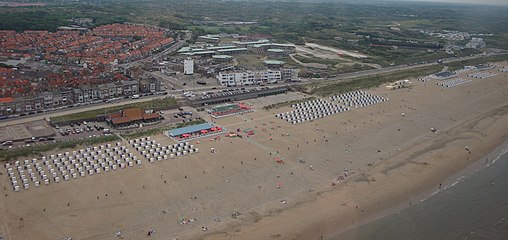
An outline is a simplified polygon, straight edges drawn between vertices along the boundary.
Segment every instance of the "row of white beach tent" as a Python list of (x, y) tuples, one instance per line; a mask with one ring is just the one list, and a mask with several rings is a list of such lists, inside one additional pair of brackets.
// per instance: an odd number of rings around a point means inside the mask
[(363, 107), (383, 102), (387, 100), (386, 98), (378, 96), (367, 96), (369, 97), (354, 99), (350, 101), (342, 103), (345, 104), (347, 106), (359, 108), (357, 107)]
[(465, 79), (453, 79), (451, 80), (441, 81), (436, 84), (443, 87), (452, 87), (472, 82), (471, 80)]
[(130, 144), (143, 156), (150, 162), (152, 163), (156, 161), (167, 160), (165, 159), (183, 156), (185, 155), (199, 152), (199, 148), (196, 147), (188, 142), (183, 142), (172, 145), (167, 146), (163, 146), (155, 141), (150, 139), (150, 137), (129, 140), (129, 144)]
[(290, 122), (293, 124), (297, 124), (302, 123), (316, 119), (321, 118), (338, 113), (337, 111), (332, 111), (334, 112), (325, 112), (313, 115), (314, 114), (308, 114), (304, 116), (297, 118), (286, 119), (286, 121)]
[(316, 100), (312, 100), (300, 103), (294, 104), (290, 107), (297, 109), (313, 108), (325, 106), (330, 106), (334, 105), (333, 103), (320, 99), (314, 99)]
[(470, 74), (467, 76), (473, 77), (471, 78), (484, 79), (489, 78), (497, 76), (497, 74), (488, 72), (480, 72), (476, 73)]
[(317, 99), (292, 105), (295, 110), (289, 112), (283, 113), (279, 113), (275, 115), (276, 117), (287, 121), (293, 124), (296, 124), (305, 122), (335, 114), (345, 111), (349, 111), (349, 108), (344, 106), (340, 106), (322, 99)]
[(335, 109), (339, 109), (339, 106), (335, 104), (331, 103), (327, 103), (320, 106), (312, 106), (300, 108), (297, 109), (290, 112), (297, 113), (302, 113), (316, 111), (325, 110), (329, 109), (330, 110)]
[(119, 142), (113, 147), (109, 144), (98, 147), (82, 149), (78, 151), (68, 152), (48, 156), (44, 156), (39, 159), (35, 158), (31, 160), (16, 161), (12, 164), (7, 162), (5, 166), (14, 191), (19, 191), (22, 187), (29, 190), (31, 182), (36, 188), (43, 184), (47, 185), (51, 182), (59, 182), (62, 180), (66, 181), (70, 179), (74, 179), (100, 173), (134, 166), (134, 162), (139, 165), (142, 163)]
[(337, 101), (342, 104), (337, 104), (321, 99), (312, 100), (292, 105), (295, 110), (288, 112), (275, 114), (276, 117), (291, 123), (296, 124), (314, 120), (314, 119), (321, 118), (331, 115), (350, 110), (350, 107), (361, 107), (386, 101), (386, 98), (378, 96), (359, 90), (330, 97), (330, 100)]
[(333, 101), (337, 101), (342, 104), (346, 106), (353, 107), (357, 107), (355, 108), (367, 106), (378, 103), (386, 101), (387, 99), (383, 97), (374, 95), (374, 94), (358, 90), (359, 91), (355, 91), (329, 97)]
[(355, 91), (353, 91), (342, 94), (337, 95), (333, 96), (330, 97), (330, 100), (335, 101), (342, 102), (346, 102), (355, 99), (359, 98), (363, 98), (367, 96), (373, 96), (373, 94), (359, 90)]
[(309, 117), (322, 115), (326, 114), (330, 115), (349, 110), (349, 108), (344, 106), (343, 106), (333, 105), (335, 106), (330, 106), (324, 107), (317, 109), (311, 109), (303, 111), (302, 110), (302, 109), (290, 111), (290, 112), (276, 114), (276, 117), (287, 121), (290, 122), (294, 120), (304, 119)]

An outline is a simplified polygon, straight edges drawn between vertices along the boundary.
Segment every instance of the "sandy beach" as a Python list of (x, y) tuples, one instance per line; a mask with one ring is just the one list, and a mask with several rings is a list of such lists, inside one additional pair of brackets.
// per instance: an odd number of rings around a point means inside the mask
[[(485, 163), (485, 156), (508, 138), (508, 74), (491, 68), (498, 76), (485, 79), (474, 79), (469, 83), (449, 88), (436, 85), (437, 80), (422, 82), (412, 79), (414, 85), (411, 89), (387, 90), (382, 87), (365, 90), (376, 95), (386, 97), (388, 101), (352, 110), (305, 123), (294, 125), (275, 117), (276, 113), (292, 111), (290, 107), (265, 111), (253, 100), (256, 112), (218, 119), (215, 123), (232, 131), (250, 129), (256, 134), (241, 138), (222, 137), (220, 141), (205, 139), (191, 141), (202, 151), (184, 157), (150, 163), (137, 153), (143, 164), (113, 172), (93, 175), (18, 192), (13, 192), (4, 166), (0, 167), (0, 233), (7, 239), (61, 239), (66, 236), (75, 239), (118, 239), (114, 234), (120, 230), (124, 239), (328, 239), (361, 224), (415, 203), (449, 184), (449, 177), (476, 163)], [(175, 143), (163, 134), (150, 137), (165, 146)], [(196, 218), (195, 222), (182, 225), (177, 221), (181, 218)], [(146, 236), (149, 229), (157, 230), (150, 236)], [(471, 79), (465, 72), (458, 77)], [(231, 217), (233, 212), (239, 212), (238, 217)], [(135, 151), (128, 143), (122, 144)], [(285, 163), (276, 163), (276, 157)], [(209, 152), (210, 148), (216, 149), (215, 153)], [(337, 182), (347, 172), (348, 176)], [(498, 65), (508, 66), (506, 62)]]

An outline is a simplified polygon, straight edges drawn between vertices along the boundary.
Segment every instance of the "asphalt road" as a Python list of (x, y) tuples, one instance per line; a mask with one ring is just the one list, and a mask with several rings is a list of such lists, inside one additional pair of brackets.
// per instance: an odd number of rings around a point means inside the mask
[(31, 115), (24, 116), (11, 119), (8, 119), (0, 121), (0, 127), (12, 125), (34, 121), (41, 120), (46, 118), (59, 116), (87, 111), (99, 109), (103, 108), (108, 107), (123, 105), (133, 103), (148, 101), (155, 99), (167, 97), (167, 95), (156, 95), (154, 96), (143, 97), (138, 99), (130, 99), (117, 102), (106, 103), (90, 105), (68, 109), (64, 109), (43, 113)]
[[(148, 101), (159, 98), (163, 98), (169, 95), (157, 95), (155, 96), (145, 97), (137, 99), (121, 100), (120, 102), (112, 103), (108, 103), (90, 106), (85, 106), (76, 108), (59, 110), (48, 113), (44, 113), (4, 120), (0, 121), (0, 127), (44, 119), (44, 118), (64, 115), (74, 113), (85, 111), (98, 109), (106, 107), (121, 105), (138, 102)], [(323, 79), (312, 79), (311, 82), (319, 82), (330, 81), (360, 77), (403, 70), (410, 70), (416, 68), (428, 66), (439, 65), (436, 61), (431, 63), (408, 65), (403, 65), (387, 67), (379, 69), (374, 69), (350, 73), (340, 74), (333, 78)], [(212, 90), (213, 88), (220, 89), (224, 89), (227, 87), (219, 86), (204, 86), (202, 87), (190, 88), (168, 91), (169, 94), (175, 96), (181, 96), (182, 90), (205, 91)], [(477, 55), (459, 58), (454, 58), (442, 59), (443, 63), (447, 63), (473, 59), (486, 56), (499, 55), (494, 53), (485, 55), (481, 54)], [(308, 81), (297, 83), (291, 83), (295, 85), (308, 83)], [(241, 87), (249, 88), (260, 87), (258, 86), (243, 86)], [(269, 86), (285, 85), (289, 85), (286, 83), (281, 84), (271, 85)], [(179, 41), (182, 45), (184, 41)], [(156, 56), (152, 57), (156, 59)]]

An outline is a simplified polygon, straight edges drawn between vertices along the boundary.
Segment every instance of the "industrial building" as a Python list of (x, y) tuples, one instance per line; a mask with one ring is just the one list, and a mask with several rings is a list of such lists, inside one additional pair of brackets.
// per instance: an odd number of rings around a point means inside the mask
[(270, 43), (266, 43), (247, 45), (249, 50), (250, 51), (259, 54), (267, 52), (270, 53), (276, 53), (280, 54), (284, 53), (286, 54), (295, 52), (296, 46), (292, 44)]
[[(188, 56), (193, 56), (210, 57), (216, 54), (219, 55), (244, 54), (248, 52), (251, 52), (255, 54), (269, 53), (270, 55), (277, 56), (286, 55), (295, 51), (296, 46), (293, 44), (271, 43), (265, 39), (260, 40), (247, 42), (234, 41), (229, 45), (223, 45), (211, 46), (204, 44), (198, 45), (191, 47), (184, 47), (179, 50), (178, 49), (178, 53)], [(214, 37), (206, 36), (201, 37), (208, 39)]]

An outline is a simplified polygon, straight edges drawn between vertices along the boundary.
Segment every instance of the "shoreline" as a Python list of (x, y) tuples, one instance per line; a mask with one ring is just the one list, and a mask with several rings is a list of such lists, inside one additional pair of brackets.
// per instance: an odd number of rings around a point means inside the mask
[[(284, 233), (271, 234), (273, 239), (319, 239), (321, 235), (325, 239), (333, 239), (360, 226), (377, 220), (406, 208), (418, 203), (452, 186), (463, 177), (473, 173), (484, 167), (484, 159), (488, 157), (489, 162), (499, 154), (508, 144), (508, 137), (502, 134), (495, 134), (501, 132), (508, 132), (508, 127), (503, 128), (507, 131), (500, 130), (506, 124), (496, 124), (496, 120), (493, 125), (488, 127), (489, 139), (475, 143), (476, 138), (469, 136), (468, 141), (472, 149), (480, 149), (471, 154), (475, 156), (462, 162), (469, 154), (460, 153), (454, 158), (447, 161), (448, 165), (454, 165), (445, 175), (441, 174), (432, 178), (427, 175), (422, 176), (431, 180), (427, 181), (421, 180), (407, 190), (395, 190), (396, 196), (391, 198), (388, 193), (379, 196), (385, 203), (380, 206), (380, 201), (372, 202), (375, 198), (365, 201), (356, 202), (351, 198), (346, 196), (338, 197), (349, 191), (356, 191), (355, 180), (362, 175), (357, 175), (340, 185), (335, 189), (326, 189), (313, 200), (300, 203), (281, 211), (278, 216), (265, 216), (258, 222), (229, 226), (220, 233), (205, 236), (205, 239), (245, 239), (256, 239), (260, 235), (251, 233), (262, 231), (264, 226), (277, 225), (281, 222), (276, 219), (293, 218), (293, 215), (305, 215), (305, 208), (310, 208), (322, 211), (321, 202), (336, 202), (336, 198), (345, 201), (342, 205), (346, 209), (340, 209), (341, 205), (333, 207), (340, 210), (335, 214), (329, 214), (332, 210), (323, 212), (326, 216), (319, 218), (314, 218), (311, 224), (299, 222), (295, 227), (302, 230), (296, 233), (288, 230), (295, 228), (284, 226), (288, 231), (280, 228), (277, 230)], [(440, 134), (466, 127), (472, 121), (480, 122), (491, 118), (501, 109), (505, 109), (502, 120), (508, 121), (508, 104), (489, 111), (490, 115), (474, 117), (456, 125)], [(452, 138), (447, 140), (446, 145), (462, 139), (452, 139), (453, 135), (445, 136), (430, 140), (426, 139), (411, 146), (408, 150), (422, 148), (418, 145), (425, 145), (443, 138)], [(378, 165), (366, 174), (379, 175)], [(362, 203), (361, 212), (356, 211), (354, 203)], [(453, 154), (454, 149), (449, 149), (446, 147), (440, 150)], [(402, 156), (393, 156), (393, 158), (384, 160), (388, 161), (401, 162), (394, 160)], [(441, 190), (436, 190), (439, 183), (443, 184)], [(346, 219), (353, 219), (352, 223), (344, 223)], [(437, 160), (433, 159), (429, 165), (435, 164)], [(363, 209), (368, 209), (369, 214), (364, 214)], [(466, 135), (472, 130), (460, 132)], [(426, 171), (437, 170), (432, 167)], [(233, 234), (229, 231), (236, 228)], [(406, 150), (400, 154), (408, 154)], [(487, 146), (482, 146), (487, 142)]]
[[(492, 165), (492, 160), (497, 158), (505, 153), (508, 148), (508, 136), (504, 136), (502, 140), (493, 144), (489, 144), (490, 148), (477, 155), (472, 162), (466, 165), (466, 166), (451, 173), (441, 181), (442, 187), (436, 189), (435, 185), (436, 184), (427, 184), (427, 188), (412, 195), (408, 193), (406, 194), (410, 196), (408, 200), (401, 200), (392, 207), (379, 210), (362, 219), (354, 226), (351, 225), (338, 231), (324, 239), (333, 239), (343, 234), (369, 223), (374, 222), (387, 216), (394, 214), (419, 203), (425, 201), (435, 195), (440, 193), (453, 186), (464, 179), (478, 171), (484, 168)], [(489, 159), (489, 163), (486, 167), (484, 161), (485, 157)], [(508, 107), (508, 105), (503, 106), (497, 109)], [(460, 125), (452, 127), (454, 128), (459, 127)], [(488, 116), (479, 121), (490, 117)]]
[[(382, 87), (365, 90), (370, 93), (390, 99), (375, 106), (357, 109), (300, 125), (293, 125), (273, 116), (279, 112), (290, 111), (290, 107), (269, 111), (260, 110), (240, 116), (217, 119), (218, 124), (229, 129), (254, 129), (257, 134), (243, 138), (225, 138), (218, 140), (196, 142), (202, 152), (171, 160), (144, 164), (112, 173), (94, 175), (16, 193), (6, 187), (10, 184), (6, 175), (0, 183), (0, 206), (10, 206), (1, 208), (0, 228), (9, 234), (8, 239), (29, 239), (36, 234), (41, 239), (55, 239), (67, 236), (86, 239), (114, 239), (114, 233), (121, 230), (125, 239), (142, 239), (150, 228), (157, 229), (157, 239), (295, 239), (332, 239), (348, 229), (354, 234), (361, 233), (355, 227), (378, 219), (426, 199), (437, 191), (440, 183), (445, 189), (452, 185), (466, 173), (482, 167), (487, 155), (493, 161), (495, 153), (508, 138), (508, 73), (489, 80), (475, 80), (469, 84), (454, 88), (444, 88), (428, 82), (419, 82), (411, 89), (388, 91)], [(251, 103), (259, 107), (267, 103), (291, 99), (296, 96), (279, 95)], [(159, 133), (150, 139), (164, 146), (174, 145), (174, 141)], [(141, 160), (143, 155), (127, 142), (122, 143)], [(198, 222), (183, 225), (178, 222), (179, 218), (195, 218)], [(24, 225), (21, 229), (17, 221), (24, 218)], [(239, 212), (239, 217), (233, 217), (232, 212)], [(217, 149), (212, 153), (206, 149)]]
[[(401, 201), (398, 205), (391, 208), (383, 210), (376, 214), (363, 220), (359, 224), (341, 230), (334, 236), (330, 237), (331, 240), (340, 237), (344, 234), (363, 226), (377, 221), (383, 218), (400, 212), (415, 205), (417, 205), (452, 187), (485, 168), (492, 167), (495, 162), (502, 156), (508, 153), (508, 137), (504, 141), (483, 157), (476, 159), (472, 164), (461, 170), (449, 176), (449, 177), (442, 181), (443, 185), (441, 189), (430, 188), (410, 198), (413, 203), (408, 205), (407, 203)], [(485, 158), (490, 159), (486, 165), (483, 160)]]

